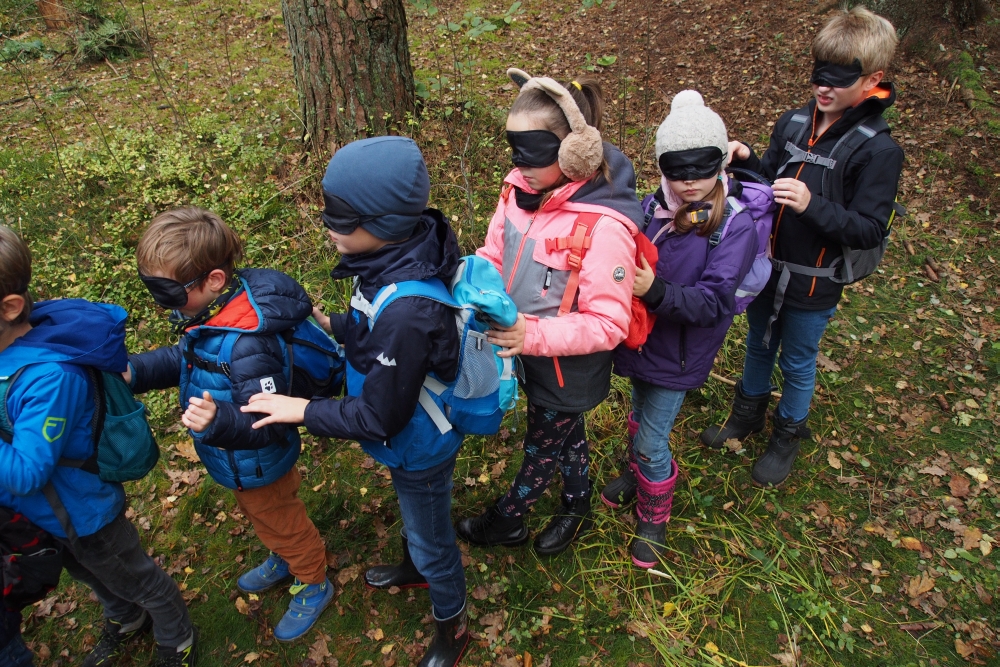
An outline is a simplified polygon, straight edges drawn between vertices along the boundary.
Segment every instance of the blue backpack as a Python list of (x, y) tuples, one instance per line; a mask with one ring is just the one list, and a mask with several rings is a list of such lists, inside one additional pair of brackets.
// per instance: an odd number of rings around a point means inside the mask
[[(343, 348), (310, 317), (293, 327), (282, 332), (277, 336), (285, 361), (284, 373), (289, 389), (289, 396), (311, 399), (316, 397), (329, 398), (340, 393), (344, 381), (345, 365)], [(185, 360), (200, 369), (230, 376), (230, 365), (233, 349), (242, 332), (227, 332), (220, 347), (216, 363), (196, 356), (192, 344), (184, 353)]]
[[(517, 318), (517, 308), (504, 289), (502, 278), (494, 266), (485, 259), (471, 255), (462, 258), (458, 269), (449, 286), (437, 278), (418, 281), (405, 281), (381, 287), (371, 305), (356, 293), (350, 305), (368, 316), (369, 329), (373, 328), (378, 317), (395, 299), (418, 295), (454, 308), (456, 325), (460, 336), (460, 346), (458, 370), (455, 380), (446, 383), (430, 374), (426, 376), (420, 393), (419, 402), (441, 432), (445, 433), (454, 428), (464, 434), (492, 435), (499, 430), (504, 414), (516, 404), (518, 393), (512, 358), (499, 358), (496, 353), (503, 349), (488, 342), (486, 332), (492, 321), (504, 327), (513, 325)], [(429, 394), (437, 395), (446, 406), (443, 412)]]

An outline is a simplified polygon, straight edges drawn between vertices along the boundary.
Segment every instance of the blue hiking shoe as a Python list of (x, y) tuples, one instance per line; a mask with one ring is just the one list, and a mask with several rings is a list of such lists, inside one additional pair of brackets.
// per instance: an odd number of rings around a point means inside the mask
[(303, 584), (296, 578), (290, 589), (292, 597), (288, 610), (274, 629), (274, 636), (278, 641), (287, 642), (294, 641), (308, 632), (325, 609), (335, 596), (335, 588), (327, 578), (320, 584)]
[(237, 582), (237, 586), (241, 591), (249, 593), (259, 593), (282, 583), (291, 578), (287, 562), (272, 552), (264, 563), (240, 576)]

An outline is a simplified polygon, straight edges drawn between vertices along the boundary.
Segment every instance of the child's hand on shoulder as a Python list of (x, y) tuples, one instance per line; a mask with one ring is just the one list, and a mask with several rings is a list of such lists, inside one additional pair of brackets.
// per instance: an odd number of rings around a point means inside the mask
[(518, 313), (516, 322), (511, 327), (505, 328), (495, 324), (487, 333), (488, 341), (492, 344), (505, 348), (503, 351), (497, 353), (497, 356), (504, 358), (513, 357), (520, 354), (523, 350), (524, 343), (526, 332), (526, 321), (523, 314)]
[(254, 422), (253, 428), (258, 429), (273, 423), (300, 424), (304, 422), (304, 411), (311, 401), (304, 399), (277, 394), (259, 393), (250, 397), (248, 404), (240, 408), (241, 412), (248, 413), (262, 413), (268, 416)]
[(773, 183), (774, 201), (779, 205), (787, 205), (799, 215), (806, 210), (811, 200), (811, 194), (808, 188), (804, 182), (791, 178), (780, 178)]
[(312, 312), (312, 316), (316, 321), (328, 334), (332, 334), (332, 330), (330, 317), (323, 313), (318, 307), (314, 306)]
[(182, 416), (182, 423), (188, 428), (199, 433), (207, 429), (214, 419), (217, 413), (217, 406), (211, 394), (207, 391), (205, 391), (202, 398), (193, 397), (191, 398), (187, 409)]
[(749, 159), (751, 152), (749, 148), (743, 143), (739, 141), (728, 141), (728, 157), (727, 164), (732, 162), (734, 159), (741, 161)]

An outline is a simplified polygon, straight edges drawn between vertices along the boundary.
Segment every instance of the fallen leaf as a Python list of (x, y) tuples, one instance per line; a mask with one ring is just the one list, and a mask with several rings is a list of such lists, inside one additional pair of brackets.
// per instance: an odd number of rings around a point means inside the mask
[(906, 550), (922, 551), (926, 548), (919, 539), (909, 536), (900, 537), (900, 543)]
[(955, 638), (955, 650), (961, 657), (966, 658), (970, 657), (975, 651), (975, 645), (967, 644), (959, 638)]
[(795, 667), (797, 663), (796, 657), (794, 653), (789, 651), (777, 654), (771, 654), (771, 656), (777, 660), (782, 667)]
[(361, 565), (356, 564), (344, 568), (337, 573), (337, 580), (342, 586), (357, 579), (361, 571)]
[(235, 607), (238, 612), (243, 615), (248, 615), (250, 610), (249, 611), (249, 606), (245, 599), (241, 596), (236, 599), (235, 603)]
[(917, 576), (911, 577), (907, 585), (906, 592), (911, 599), (919, 596), (933, 589), (935, 584), (933, 579), (925, 572)]
[(331, 655), (329, 651), (327, 642), (329, 636), (322, 634), (310, 647), (308, 653), (308, 658), (314, 661), (318, 664), (322, 664), (326, 658)]
[(939, 477), (947, 475), (948, 473), (937, 465), (935, 464), (918, 470), (918, 473), (931, 475)]
[(970, 496), (970, 483), (967, 478), (959, 475), (953, 475), (950, 480), (949, 485), (950, 492), (953, 497), (960, 498), (964, 498)]
[(835, 372), (840, 372), (842, 369), (840, 365), (823, 354), (818, 352), (816, 362), (820, 369), (824, 371)]
[(484, 587), (480, 585), (475, 587), (471, 595), (474, 599), (479, 600), (484, 600), (488, 597), (488, 593)]
[(962, 537), (964, 547), (967, 551), (978, 547), (983, 534), (978, 528), (972, 527), (967, 527)]
[(259, 659), (260, 654), (253, 652), (248, 652), (244, 657), (244, 662), (248, 663), (252, 663)]
[(828, 453), (828, 462), (831, 467), (838, 470), (842, 469), (842, 463), (836, 451), (830, 450)]
[(175, 444), (175, 451), (184, 458), (193, 463), (200, 462), (200, 458), (194, 447), (193, 442), (190, 438), (185, 438)]

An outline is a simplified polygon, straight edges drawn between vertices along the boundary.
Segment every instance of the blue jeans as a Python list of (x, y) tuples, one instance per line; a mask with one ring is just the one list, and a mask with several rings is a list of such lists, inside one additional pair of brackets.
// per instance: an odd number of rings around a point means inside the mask
[(175, 581), (148, 555), (140, 542), (138, 531), (122, 511), (115, 519), (92, 535), (82, 537), (74, 544), (63, 538), (57, 538), (66, 548), (64, 555), (64, 567), (72, 577), (90, 587), (102, 605), (104, 617), (125, 624), (138, 620), (144, 610), (152, 617), (154, 638), (160, 646), (175, 647), (185, 642), (192, 634), (192, 624), (184, 601)]
[(399, 503), (403, 524), (403, 537), (408, 540), (409, 552), (416, 568), (427, 580), (435, 618), (442, 620), (448, 619), (461, 611), (466, 602), (466, 583), (460, 553), (451, 519), (451, 504), (452, 478), (456, 460), (456, 456), (430, 469), (417, 471), (389, 468)]
[(0, 651), (0, 667), (33, 667), (32, 655), (25, 645), (20, 632), (21, 613), (9, 612), (0, 604)]
[(769, 348), (762, 344), (767, 322), (773, 311), (773, 300), (768, 298), (756, 298), (746, 310), (749, 327), (741, 388), (747, 396), (760, 396), (772, 391), (771, 377), (780, 345), (778, 362), (784, 381), (781, 398), (775, 413), (781, 418), (797, 422), (807, 418), (815, 386), (816, 364), (820, 341), (829, 322), (836, 313), (836, 307), (823, 310), (804, 310), (784, 305), (772, 327)]
[(639, 423), (639, 429), (634, 440), (633, 449), (640, 472), (651, 482), (661, 482), (670, 477), (672, 456), (669, 444), (669, 437), (676, 418), (681, 408), (686, 392), (664, 388), (638, 379), (632, 379), (632, 419)]

